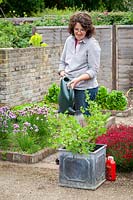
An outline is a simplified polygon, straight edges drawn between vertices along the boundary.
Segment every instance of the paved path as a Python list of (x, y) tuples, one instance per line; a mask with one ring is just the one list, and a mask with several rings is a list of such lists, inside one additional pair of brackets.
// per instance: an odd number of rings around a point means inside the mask
[(42, 161), (42, 162), (34, 164), (18, 164), (5, 161), (0, 161), (0, 200), (94, 200), (92, 199), (99, 200), (133, 200), (133, 173), (117, 173), (117, 180), (114, 182), (107, 181), (102, 184), (98, 189), (94, 191), (90, 190), (77, 189), (64, 187), (60, 187), (58, 184), (59, 167), (55, 163), (55, 159), (57, 156), (57, 154), (53, 154)]

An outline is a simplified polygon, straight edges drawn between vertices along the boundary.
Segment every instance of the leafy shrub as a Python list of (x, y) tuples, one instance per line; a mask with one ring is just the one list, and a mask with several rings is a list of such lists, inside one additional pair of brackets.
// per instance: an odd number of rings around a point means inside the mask
[(46, 102), (53, 103), (57, 103), (58, 102), (58, 98), (60, 89), (58, 85), (55, 83), (54, 83), (49, 87), (48, 92), (44, 97), (44, 99)]
[(115, 125), (108, 129), (105, 135), (99, 136), (96, 141), (98, 143), (103, 144), (107, 144), (107, 155), (115, 156), (114, 157), (117, 165), (117, 169), (121, 171), (132, 171), (133, 167), (133, 126), (131, 126), (119, 124), (120, 125)]
[(103, 108), (101, 109), (106, 109), (107, 108), (107, 104), (108, 92), (107, 88), (104, 86), (100, 86), (98, 90), (98, 93), (96, 97), (96, 101), (98, 104), (99, 105)]
[(96, 99), (96, 102), (103, 108), (101, 109), (116, 110), (125, 110), (128, 104), (128, 101), (126, 97), (122, 91), (117, 90), (113, 90), (110, 92), (108, 92), (107, 88), (104, 86), (100, 86), (99, 89)]
[(107, 109), (112, 110), (125, 110), (127, 105), (127, 99), (125, 95), (124, 95), (122, 91), (114, 90), (112, 90), (109, 94), (107, 98)]

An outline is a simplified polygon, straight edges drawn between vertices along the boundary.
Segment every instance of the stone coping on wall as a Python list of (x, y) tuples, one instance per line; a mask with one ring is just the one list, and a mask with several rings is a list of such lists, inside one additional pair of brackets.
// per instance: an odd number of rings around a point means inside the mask
[(52, 154), (56, 152), (56, 150), (54, 149), (48, 148), (46, 148), (36, 153), (32, 154), (26, 154), (15, 152), (4, 151), (0, 150), (0, 160), (11, 161), (11, 162), (24, 163), (31, 164), (36, 163), (43, 160), (43, 159)]

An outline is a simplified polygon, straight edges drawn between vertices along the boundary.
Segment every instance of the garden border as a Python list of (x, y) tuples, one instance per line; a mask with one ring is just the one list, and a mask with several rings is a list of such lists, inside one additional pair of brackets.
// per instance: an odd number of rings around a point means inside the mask
[(16, 152), (4, 151), (0, 150), (0, 160), (15, 162), (20, 163), (24, 163), (31, 164), (36, 163), (43, 160), (43, 159), (49, 155), (50, 155), (56, 152), (56, 150), (54, 149), (48, 148), (46, 148), (33, 154), (24, 154)]

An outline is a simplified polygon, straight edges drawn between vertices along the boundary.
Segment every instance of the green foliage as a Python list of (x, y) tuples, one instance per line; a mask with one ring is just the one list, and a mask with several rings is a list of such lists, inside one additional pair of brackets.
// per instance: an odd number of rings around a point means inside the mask
[(95, 141), (98, 136), (103, 134), (107, 131), (106, 130), (105, 126), (107, 119), (110, 116), (107, 114), (103, 115), (101, 111), (99, 106), (94, 102), (90, 101), (89, 104), (89, 112), (91, 112), (91, 116), (87, 117), (83, 116), (82, 114), (79, 116), (80, 120), (85, 120), (85, 125), (83, 126), (80, 125), (79, 121), (76, 116), (69, 115), (66, 113), (67, 114), (62, 114), (62, 113), (54, 115), (52, 114), (48, 116), (49, 124), (49, 129), (51, 128), (52, 137), (51, 137), (54, 149), (55, 148), (65, 148), (65, 149), (74, 153), (87, 154), (95, 148), (96, 143)]
[(56, 6), (59, 9), (63, 9), (67, 6), (69, 8), (77, 7), (80, 10), (87, 10), (89, 9), (90, 11), (94, 10), (98, 10), (102, 8), (103, 9), (110, 11), (115, 10), (127, 11), (131, 5), (131, 1), (129, 0), (98, 0), (63, 0), (59, 2), (58, 0), (52, 1), (45, 0), (45, 7), (52, 8)]
[(5, 20), (1, 20), (0, 23), (0, 48), (12, 47), (12, 45), (14, 41), (14, 40), (17, 36), (17, 32), (16, 32), (15, 28), (11, 22)]
[(129, 24), (133, 24), (133, 13), (131, 12), (110, 12), (104, 11), (106, 12), (92, 12), (90, 13), (92, 17), (93, 24), (98, 25), (114, 25), (112, 24), (120, 25)]
[(14, 138), (15, 143), (16, 143), (17, 148), (14, 147), (13, 150), (16, 151), (16, 150), (20, 152), (25, 152), (29, 154), (34, 153), (40, 150), (41, 149), (39, 145), (37, 143), (36, 145), (36, 140), (35, 138), (30, 136), (31, 135), (27, 135), (29, 134), (27, 133), (20, 132), (16, 134)]
[[(106, 12), (108, 11), (102, 12), (97, 12), (91, 11), (89, 14), (91, 15), (92, 19), (94, 25), (109, 25), (118, 24), (122, 25), (127, 24), (133, 24), (133, 13), (131, 12)], [(68, 26), (69, 19), (70, 17), (75, 11), (71, 12), (73, 13), (70, 12), (70, 14), (63, 15), (59, 12), (55, 13), (54, 15), (44, 14), (46, 16), (41, 15), (42, 17), (41, 19), (34, 22), (34, 25), (37, 26)]]
[(14, 26), (13, 23), (7, 20), (0, 20), (0, 36), (1, 34), (0, 41), (0, 48), (6, 48), (10, 47), (15, 48), (24, 48), (29, 46), (29, 39), (31, 35), (32, 30), (31, 25), (26, 23), (27, 24), (21, 24), (18, 26)]
[[(7, 20), (0, 20), (0, 48), (25, 48), (29, 46), (29, 40), (31, 39), (32, 31), (32, 27), (37, 26), (68, 26), (68, 23), (70, 15), (66, 10), (67, 15), (62, 15), (62, 12), (57, 12), (57, 14), (55, 15), (46, 15), (41, 17), (40, 20), (37, 20), (32, 23), (19, 23), (19, 25), (14, 25), (11, 21)], [(100, 25), (125, 24), (133, 24), (133, 13), (131, 12), (116, 12), (118, 13), (113, 12), (107, 13), (109, 12), (98, 13), (100, 12), (91, 12), (90, 14), (92, 17), (93, 23), (96, 25)], [(31, 43), (36, 46), (44, 46), (45, 48), (46, 44), (45, 43), (39, 44), (38, 43), (41, 38), (37, 37), (37, 41), (36, 38), (32, 38), (32, 39)], [(13, 20), (17, 23), (17, 19)], [(72, 11), (70, 10), (71, 15)]]
[(103, 108), (101, 109), (114, 110), (125, 110), (128, 104), (127, 98), (126, 97), (122, 91), (117, 90), (113, 90), (110, 92), (108, 92), (107, 88), (104, 86), (100, 86), (96, 99), (96, 102)]
[(44, 99), (46, 102), (53, 103), (58, 103), (58, 98), (60, 89), (58, 85), (55, 83), (54, 83), (49, 87), (48, 92), (44, 97)]
[(50, 15), (48, 15), (43, 17), (41, 18), (43, 19), (35, 21), (34, 24), (36, 26), (67, 26), (69, 21), (69, 17), (67, 14), (66, 16), (64, 15), (65, 16), (59, 15), (54, 15), (56, 16)]

